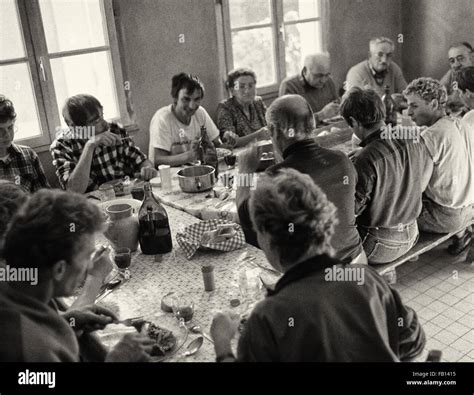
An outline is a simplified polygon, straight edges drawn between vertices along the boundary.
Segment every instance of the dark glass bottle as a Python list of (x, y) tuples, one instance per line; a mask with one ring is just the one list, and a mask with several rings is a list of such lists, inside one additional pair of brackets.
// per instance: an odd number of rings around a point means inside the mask
[(218, 174), (218, 158), (216, 149), (208, 134), (205, 126), (203, 125), (201, 128), (201, 164), (212, 166), (215, 170), (215, 176), (217, 180)]
[(172, 243), (171, 232), (167, 213), (165, 209), (153, 195), (150, 183), (145, 183), (144, 188), (144, 199), (138, 214), (139, 224), (139, 243), (143, 254), (152, 255), (168, 253), (172, 250)]
[(393, 126), (395, 126), (397, 122), (397, 118), (396, 107), (394, 100), (393, 100), (391, 95), (389, 85), (385, 86), (385, 92), (382, 98), (383, 104), (384, 104), (386, 113), (385, 118), (385, 122), (387, 125), (390, 124)]

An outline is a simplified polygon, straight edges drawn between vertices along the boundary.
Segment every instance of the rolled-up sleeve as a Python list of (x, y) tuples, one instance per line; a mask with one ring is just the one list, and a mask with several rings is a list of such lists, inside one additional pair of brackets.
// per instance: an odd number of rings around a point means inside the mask
[(65, 189), (70, 176), (77, 164), (77, 161), (75, 160), (72, 147), (64, 140), (60, 139), (54, 141), (50, 148), (51, 155), (53, 160), (52, 162), (56, 170), (56, 175), (60, 184), (63, 189)]

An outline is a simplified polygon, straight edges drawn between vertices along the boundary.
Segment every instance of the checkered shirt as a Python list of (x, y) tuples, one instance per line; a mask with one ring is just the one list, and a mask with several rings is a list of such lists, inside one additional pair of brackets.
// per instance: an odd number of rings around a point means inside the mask
[(47, 180), (42, 166), (38, 156), (34, 150), (27, 146), (12, 144), (8, 149), (9, 155), (5, 162), (0, 159), (0, 179), (7, 179), (21, 186), (27, 191), (32, 193), (42, 188), (51, 188)]
[[(125, 130), (113, 122), (110, 126), (110, 131), (124, 138), (119, 144), (113, 147), (106, 147), (102, 146), (95, 148), (92, 160), (88, 187), (86, 192), (95, 190), (102, 184), (111, 180), (124, 178), (126, 176), (133, 177), (135, 173), (140, 172), (141, 165), (147, 158), (145, 154), (136, 146)], [(76, 166), (83, 152), (87, 139), (72, 138), (68, 136), (63, 132), (51, 145), (50, 150), (56, 170), (56, 174), (62, 187), (65, 189), (69, 178)]]

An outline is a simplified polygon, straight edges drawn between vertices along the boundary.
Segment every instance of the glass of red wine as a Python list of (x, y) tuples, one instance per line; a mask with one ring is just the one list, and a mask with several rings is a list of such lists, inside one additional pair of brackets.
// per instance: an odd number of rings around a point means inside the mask
[(188, 323), (192, 320), (194, 313), (194, 303), (190, 297), (185, 295), (181, 295), (177, 294), (173, 299), (172, 308), (174, 314), (178, 321)]

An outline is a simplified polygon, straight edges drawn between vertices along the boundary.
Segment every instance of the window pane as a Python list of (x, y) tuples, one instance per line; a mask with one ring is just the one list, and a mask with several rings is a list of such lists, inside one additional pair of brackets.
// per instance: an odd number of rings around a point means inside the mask
[(16, 126), (18, 127), (18, 131), (15, 136), (15, 140), (24, 139), (41, 135), (41, 131), (37, 107), (33, 91), (29, 68), (26, 63), (21, 63), (0, 67), (0, 93), (4, 95), (13, 102), (17, 116)]
[(106, 39), (104, 27), (106, 26), (102, 11), (100, 0), (40, 0), (41, 11), (49, 54), (51, 53), (74, 50), (94, 47), (106, 45)]
[(271, 22), (271, 11), (270, 0), (229, 0), (231, 28), (235, 28), (245, 26), (256, 24), (269, 23)]
[[(110, 57), (108, 51), (94, 53), (54, 59), (51, 60), (52, 71), (56, 94), (57, 101), (60, 113), (67, 98), (76, 94), (85, 93), (95, 96), (101, 103), (104, 108), (104, 117), (107, 119), (119, 119), (119, 112), (113, 74)], [(64, 123), (62, 116), (60, 121)]]
[(309, 22), (307, 23), (293, 24), (285, 26), (285, 50), (286, 70), (287, 76), (288, 76), (300, 73), (305, 56), (318, 52), (322, 52), (322, 46), (320, 22)]
[(1, 4), (0, 21), (0, 60), (19, 58), (25, 57), (24, 45), (20, 28), (19, 17), (15, 0), (0, 0)]
[(319, 0), (283, 0), (283, 5), (284, 21), (292, 21), (302, 19), (306, 19), (310, 18), (319, 17)]
[(259, 87), (275, 83), (276, 79), (275, 73), (274, 46), (271, 28), (263, 28), (259, 29), (254, 29), (232, 33), (234, 68), (243, 67), (250, 67), (257, 73), (257, 82)]

